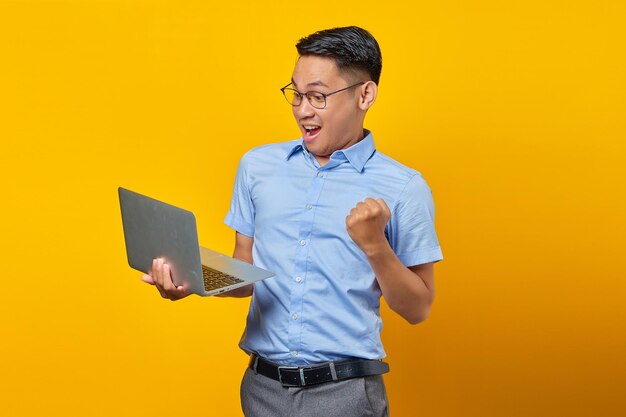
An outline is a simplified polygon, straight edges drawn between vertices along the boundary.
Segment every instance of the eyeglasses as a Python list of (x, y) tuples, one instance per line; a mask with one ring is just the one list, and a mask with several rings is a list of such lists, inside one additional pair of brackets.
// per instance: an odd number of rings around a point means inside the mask
[(280, 89), (289, 104), (295, 107), (299, 106), (302, 101), (302, 97), (305, 96), (311, 105), (313, 107), (317, 109), (324, 109), (327, 104), (327, 97), (352, 88), (365, 83), (366, 82), (360, 82), (327, 94), (316, 91), (309, 91), (305, 93), (301, 93), (292, 88), (288, 88), (292, 83), (287, 84), (286, 86)]

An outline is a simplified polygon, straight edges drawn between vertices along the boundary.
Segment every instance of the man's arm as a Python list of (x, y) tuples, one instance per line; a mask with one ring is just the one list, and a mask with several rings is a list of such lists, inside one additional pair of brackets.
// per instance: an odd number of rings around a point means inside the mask
[[(233, 258), (252, 264), (253, 263), (252, 252), (254, 238), (242, 234), (236, 231), (235, 248), (233, 254)], [(251, 284), (217, 295), (220, 297), (234, 297), (241, 298), (251, 296), (253, 292), (253, 285)]]
[[(172, 281), (169, 264), (164, 263), (162, 259), (154, 259), (151, 270), (149, 274), (145, 274), (141, 277), (143, 281), (156, 287), (162, 297), (174, 301), (184, 298), (191, 294), (185, 290), (182, 286), (175, 286)], [(254, 239), (237, 232), (233, 257), (248, 263), (252, 263), (252, 250)], [(219, 295), (223, 297), (238, 297), (238, 298), (251, 296), (253, 291), (253, 285), (250, 284)]]
[(381, 248), (380, 252), (368, 255), (369, 262), (373, 269), (382, 292), (390, 308), (413, 325), (425, 320), (428, 316), (435, 296), (434, 279), (434, 263), (429, 263), (408, 267), (403, 265), (387, 243), (388, 250)]
[(391, 216), (390, 210), (382, 199), (373, 199), (369, 198), (354, 207), (346, 219), (346, 228), (352, 239), (365, 253), (375, 274), (384, 297), (390, 308), (412, 324), (416, 324), (426, 319), (435, 296), (434, 281), (434, 269), (433, 262), (409, 267), (404, 266), (393, 251), (384, 234), (385, 227)]

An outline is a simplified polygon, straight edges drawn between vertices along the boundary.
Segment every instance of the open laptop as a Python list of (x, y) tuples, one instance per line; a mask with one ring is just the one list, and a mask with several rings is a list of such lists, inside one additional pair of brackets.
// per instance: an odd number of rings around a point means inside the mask
[(147, 273), (151, 269), (153, 258), (163, 258), (170, 266), (172, 278), (175, 285), (185, 287), (189, 292), (204, 296), (219, 294), (275, 275), (273, 273), (200, 246), (198, 240), (195, 216), (192, 212), (167, 204), (119, 186), (118, 190), (128, 262), (132, 268)]

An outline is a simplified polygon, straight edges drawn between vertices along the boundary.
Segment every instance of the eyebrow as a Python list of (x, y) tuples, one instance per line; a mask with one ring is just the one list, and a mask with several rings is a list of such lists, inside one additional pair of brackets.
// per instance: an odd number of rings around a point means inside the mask
[[(328, 85), (327, 85), (320, 80), (316, 80), (307, 84), (307, 87), (316, 86), (320, 86), (324, 87), (329, 88)], [(291, 81), (293, 85), (297, 88), (297, 86), (296, 82), (295, 82), (292, 77)]]

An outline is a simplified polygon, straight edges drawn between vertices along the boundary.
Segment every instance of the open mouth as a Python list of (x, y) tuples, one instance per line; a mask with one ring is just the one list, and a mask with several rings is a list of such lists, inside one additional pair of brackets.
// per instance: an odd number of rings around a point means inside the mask
[(316, 125), (304, 125), (303, 127), (305, 132), (304, 137), (306, 139), (312, 139), (316, 136), (318, 135), (321, 130), (321, 127)]

